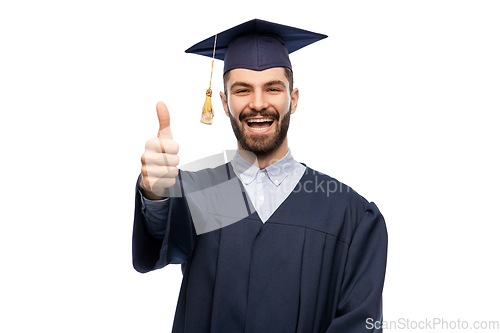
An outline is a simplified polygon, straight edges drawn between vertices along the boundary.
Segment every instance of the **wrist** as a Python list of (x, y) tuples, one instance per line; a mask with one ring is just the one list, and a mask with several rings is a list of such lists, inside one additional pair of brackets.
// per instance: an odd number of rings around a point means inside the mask
[(146, 187), (142, 174), (140, 176), (139, 185), (139, 189), (143, 196), (148, 199), (151, 200), (162, 200), (166, 198), (166, 197), (159, 196), (155, 194), (148, 189)]

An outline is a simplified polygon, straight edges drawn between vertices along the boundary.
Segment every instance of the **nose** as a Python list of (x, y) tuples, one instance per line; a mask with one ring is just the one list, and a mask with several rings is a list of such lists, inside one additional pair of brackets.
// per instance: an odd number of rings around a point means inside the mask
[(266, 99), (264, 94), (261, 92), (257, 91), (251, 96), (253, 97), (249, 104), (249, 107), (254, 110), (259, 111), (260, 111), (269, 107), (269, 104)]

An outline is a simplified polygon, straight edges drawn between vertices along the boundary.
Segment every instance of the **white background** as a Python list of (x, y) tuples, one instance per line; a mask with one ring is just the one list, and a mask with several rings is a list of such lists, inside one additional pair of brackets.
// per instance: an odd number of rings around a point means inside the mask
[(132, 270), (131, 245), (135, 185), (145, 141), (157, 135), (156, 102), (162, 100), (169, 106), (174, 137), (179, 144), (182, 164), (235, 147), (235, 140), (217, 95), (222, 88), (222, 62), (216, 62), (213, 81), (215, 117), (212, 127), (198, 123), (210, 75), (210, 59), (182, 52), (194, 43), (247, 20), (259, 18), (330, 35), (325, 39), (291, 55), (300, 100), (297, 112), (292, 117), (288, 140), (295, 158), (342, 181), (379, 206), (386, 219), (390, 240), (384, 299), (384, 320), (404, 318), (415, 321), (436, 318), (452, 321), (500, 320), (498, 300), (500, 296), (498, 261), (499, 203), (498, 113), (500, 109), (500, 3), (496, 1), (277, 1), (202, 1), (194, 3), (175, 1), (3, 1), (0, 7), (0, 141), (1, 149), (0, 304), (0, 332), (170, 332), (181, 276), (179, 265), (143, 275)]

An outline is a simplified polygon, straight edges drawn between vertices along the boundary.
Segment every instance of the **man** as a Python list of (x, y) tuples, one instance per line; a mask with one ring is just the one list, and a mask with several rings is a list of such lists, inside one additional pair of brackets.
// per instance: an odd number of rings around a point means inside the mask
[[(274, 332), (330, 333), (335, 332), (368, 332), (368, 322), (381, 320), (382, 312), (381, 301), (386, 261), (387, 237), (384, 220), (377, 208), (347, 186), (294, 160), (288, 147), (287, 132), (291, 115), (296, 111), (299, 97), (298, 89), (293, 87), (292, 70), (288, 53), (327, 36), (259, 20), (253, 20), (219, 34), (218, 43), (224, 62), (224, 92), (220, 94), (225, 113), (230, 119), (238, 144), (238, 151), (230, 163), (197, 172), (179, 172), (177, 153), (180, 146), (172, 140), (169, 113), (164, 103), (158, 103), (157, 110), (160, 126), (159, 137), (148, 141), (142, 160), (143, 167), (138, 183), (133, 242), (134, 268), (143, 273), (173, 263), (182, 264), (183, 279), (172, 332)], [(187, 50), (208, 55), (215, 38), (210, 38)]]

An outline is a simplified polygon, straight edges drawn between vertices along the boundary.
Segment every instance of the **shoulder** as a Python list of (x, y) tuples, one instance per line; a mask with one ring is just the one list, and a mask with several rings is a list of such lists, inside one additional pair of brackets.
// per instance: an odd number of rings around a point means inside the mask
[(313, 194), (314, 200), (319, 200), (323, 203), (327, 203), (334, 204), (339, 207), (347, 206), (364, 211), (369, 203), (367, 200), (347, 184), (343, 183), (332, 177), (309, 167), (307, 167), (300, 182), (301, 190), (306, 194)]
[(229, 163), (225, 163), (214, 168), (208, 168), (197, 171), (190, 171), (180, 170), (179, 175), (180, 181), (184, 184), (189, 184), (197, 188), (205, 188), (215, 186), (224, 182), (232, 178), (230, 172)]
[(345, 242), (349, 243), (352, 236), (365, 215), (370, 209), (370, 203), (361, 195), (349, 186), (328, 175), (308, 167), (307, 166), (304, 174), (294, 190), (294, 195), (299, 198), (300, 206), (305, 208), (305, 214), (298, 214), (303, 216), (302, 223), (314, 229), (334, 235)]

